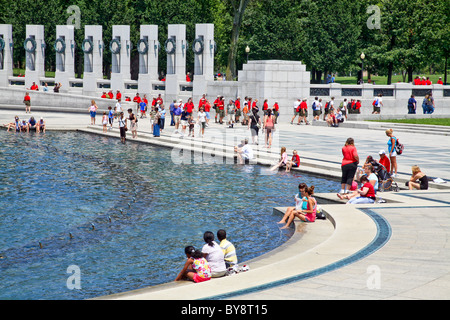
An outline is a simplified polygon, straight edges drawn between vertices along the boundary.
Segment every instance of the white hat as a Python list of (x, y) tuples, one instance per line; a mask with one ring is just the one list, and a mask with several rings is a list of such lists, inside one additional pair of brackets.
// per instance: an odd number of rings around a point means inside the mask
[(379, 152), (380, 156), (382, 154), (386, 154), (385, 150), (380, 150)]

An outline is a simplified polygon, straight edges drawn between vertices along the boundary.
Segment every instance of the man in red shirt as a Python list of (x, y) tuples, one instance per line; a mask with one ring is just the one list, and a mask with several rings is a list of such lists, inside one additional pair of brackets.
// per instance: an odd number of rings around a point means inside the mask
[(427, 78), (423, 77), (420, 83), (420, 85), (426, 85), (427, 83), (426, 84), (426, 79)]
[(360, 114), (361, 112), (361, 100), (357, 100), (356, 105), (356, 113)]
[(120, 91), (118, 90), (117, 89), (116, 96), (116, 100), (121, 100), (122, 95)]
[(199, 101), (198, 110), (200, 110), (200, 108), (203, 108), (201, 107), (205, 108), (206, 103), (207, 99), (206, 101), (206, 96), (207, 95), (203, 94), (201, 99)]
[(37, 85), (36, 85), (34, 81), (32, 85), (30, 88), (30, 90), (37, 91), (39, 90)]
[(109, 99), (113, 99), (114, 97), (114, 95), (111, 89), (108, 93)]
[(188, 117), (191, 118), (192, 118), (192, 114), (194, 109), (194, 103), (192, 102), (192, 98), (189, 98), (187, 102), (185, 103), (184, 108), (186, 112)]
[(157, 104), (160, 104), (161, 107), (163, 104), (163, 100), (160, 93), (159, 95), (158, 93), (158, 96), (156, 100)]
[(29, 112), (31, 113), (31, 99), (28, 92), (26, 92), (25, 96), (23, 101), (26, 107), (26, 113)]
[(379, 155), (380, 156), (379, 163), (381, 164), (386, 168), (387, 172), (390, 172), (390, 161), (388, 157), (386, 156), (386, 152), (384, 150), (380, 150)]
[(272, 110), (273, 108), (273, 113), (275, 116), (275, 124), (277, 124), (277, 119), (279, 116), (279, 106), (277, 100), (274, 104)]
[(432, 85), (432, 83), (430, 79), (429, 78), (428, 76), (426, 79), (426, 85)]
[(443, 85), (442, 77), (439, 77), (439, 81), (438, 79), (437, 84), (439, 84)]
[(107, 97), (106, 92), (103, 92), (102, 96), (101, 97), (101, 98), (105, 98), (106, 100)]
[(299, 118), (298, 119), (298, 125), (300, 125), (302, 118), (306, 125), (309, 125), (309, 123), (307, 120), (308, 113), (307, 108), (307, 100), (305, 97), (300, 104), (299, 108), (300, 114)]
[(223, 96), (221, 96), (219, 102), (218, 100), (218, 104), (219, 118), (220, 116), (219, 123), (222, 124), (223, 124), (223, 119), (225, 115), (224, 100)]
[(216, 99), (213, 103), (213, 107), (215, 110), (215, 123), (219, 122), (217, 121), (217, 117), (219, 113), (219, 110), (218, 106), (220, 101), (220, 96), (218, 95)]
[(258, 99), (255, 99), (251, 106), (252, 106), (251, 109), (251, 110), (256, 109), (258, 109), (257, 105)]
[(234, 105), (235, 103), (235, 123), (239, 123), (239, 119), (241, 114), (241, 110), (240, 97), (236, 97), (238, 98), (236, 99)]
[(138, 92), (137, 94), (136, 92), (136, 96), (133, 98), (133, 102), (137, 103), (136, 104), (137, 110), (136, 108), (138, 114), (139, 110), (139, 105), (142, 100), (141, 99)]
[(417, 77), (414, 79), (414, 85), (420, 85), (421, 80), (420, 80), (419, 76), (415, 76)]

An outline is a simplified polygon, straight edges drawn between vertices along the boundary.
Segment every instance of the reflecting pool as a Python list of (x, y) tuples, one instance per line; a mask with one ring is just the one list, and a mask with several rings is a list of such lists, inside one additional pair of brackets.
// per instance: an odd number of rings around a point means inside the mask
[[(281, 218), (271, 212), (274, 206), (293, 206), (293, 197), (300, 182), (316, 186), (316, 192), (332, 192), (336, 187), (336, 182), (307, 175), (279, 173), (274, 175), (261, 174), (267, 168), (260, 166), (243, 166), (230, 164), (216, 165), (201, 164), (179, 165), (171, 162), (171, 149), (130, 142), (124, 145), (118, 139), (73, 132), (57, 132), (18, 134), (1, 130), (0, 135), (1, 142), (0, 165), (0, 299), (83, 299), (136, 289), (172, 281), (184, 264), (184, 249), (186, 245), (203, 246), (202, 236), (205, 231), (216, 232), (219, 228), (227, 229), (228, 239), (236, 245), (239, 261), (245, 261), (270, 251), (286, 241), (293, 231), (280, 231), (276, 222)], [(70, 289), (69, 281), (73, 273), (70, 265), (79, 268), (80, 289)]]

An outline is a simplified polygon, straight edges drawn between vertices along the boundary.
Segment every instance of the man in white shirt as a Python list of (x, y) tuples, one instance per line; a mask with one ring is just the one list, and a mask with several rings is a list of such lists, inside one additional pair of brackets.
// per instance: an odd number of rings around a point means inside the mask
[(294, 107), (293, 105), (294, 110), (292, 111), (294, 111), (294, 115), (291, 121), (291, 124), (293, 124), (293, 122), (296, 116), (299, 116), (300, 118), (300, 112), (299, 107), (301, 102), (300, 99), (296, 99), (298, 100), (294, 102)]
[(116, 108), (116, 112), (119, 113), (123, 111), (121, 105), (121, 99), (119, 98), (115, 106)]
[(248, 163), (249, 161), (253, 159), (253, 151), (250, 145), (248, 145), (248, 139), (245, 139), (243, 142), (243, 146), (240, 148), (236, 146), (235, 149), (235, 151), (237, 154), (239, 161), (240, 164)]

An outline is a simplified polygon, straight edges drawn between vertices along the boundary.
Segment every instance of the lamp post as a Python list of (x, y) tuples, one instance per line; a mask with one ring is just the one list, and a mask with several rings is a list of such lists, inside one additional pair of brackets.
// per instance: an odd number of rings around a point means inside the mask
[(247, 64), (248, 62), (248, 58), (250, 50), (249, 46), (247, 45), (245, 49), (245, 50), (247, 57)]
[(362, 52), (360, 56), (362, 63), (361, 79), (361, 84), (363, 84), (364, 83), (363, 78), (364, 78), (363, 74), (364, 70), (364, 64), (365, 54), (363, 53)]

